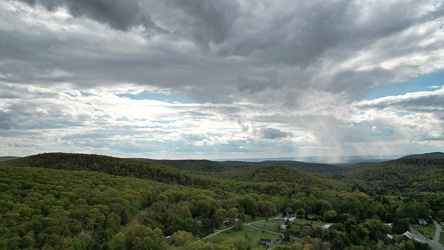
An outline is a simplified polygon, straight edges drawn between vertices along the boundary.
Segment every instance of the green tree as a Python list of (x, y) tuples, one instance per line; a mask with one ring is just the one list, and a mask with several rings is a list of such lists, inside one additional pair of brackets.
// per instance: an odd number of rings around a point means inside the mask
[(227, 218), (227, 214), (228, 214), (226, 209), (220, 208), (222, 209), (218, 209), (214, 215), (214, 219), (216, 226), (217, 227), (221, 227), (222, 224), (225, 220)]
[(111, 249), (118, 250), (122, 250), (126, 249), (126, 235), (121, 232), (120, 232), (113, 236), (113, 237), (111, 241), (111, 246), (110, 244)]
[(194, 236), (190, 233), (185, 231), (182, 231), (180, 230), (176, 232), (171, 236), (173, 245), (178, 247), (186, 245), (186, 244), (191, 242), (194, 240)]

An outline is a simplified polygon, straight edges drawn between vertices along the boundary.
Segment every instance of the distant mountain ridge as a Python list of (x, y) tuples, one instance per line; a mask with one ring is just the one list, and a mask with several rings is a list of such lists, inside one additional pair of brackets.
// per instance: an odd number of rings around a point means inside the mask
[(386, 194), (393, 191), (408, 192), (444, 192), (444, 160), (443, 153), (428, 153), (426, 154), (411, 155), (394, 160), (383, 162), (362, 164), (362, 167), (358, 167), (344, 171), (342, 174), (351, 180), (365, 183), (370, 187), (374, 189), (379, 190), (380, 194)]
[(0, 158), (0, 162), (13, 160), (16, 159), (20, 158), (21, 157), (11, 156), (1, 156)]
[[(55, 153), (44, 153), (1, 163), (0, 166), (31, 167), (71, 170), (82, 170), (100, 172), (113, 175), (128, 177), (133, 177), (152, 180), (169, 184), (176, 184), (201, 188), (208, 188), (212, 186), (223, 186), (227, 190), (234, 188), (235, 185), (240, 186), (251, 186), (251, 178), (252, 172), (268, 172), (268, 174), (257, 175), (254, 179), (269, 183), (278, 182), (286, 182), (299, 185), (301, 188), (310, 185), (314, 187), (339, 189), (343, 190), (346, 189), (346, 185), (336, 180), (321, 176), (315, 173), (276, 165), (272, 166), (257, 165), (253, 166), (233, 166), (226, 164), (204, 160), (157, 161), (153, 162), (147, 159), (127, 159), (101, 155), (89, 154)], [(207, 167), (211, 170), (213, 164), (221, 168), (219, 172), (206, 170)], [(270, 179), (270, 171), (275, 175)], [(256, 182), (252, 185), (263, 185)], [(178, 165), (184, 164), (183, 169)], [(222, 173), (225, 178), (221, 179)], [(237, 182), (240, 180), (245, 183)], [(174, 167), (169, 166), (176, 164)]]
[(415, 158), (424, 159), (444, 159), (444, 153), (442, 152), (430, 152), (432, 153), (416, 154), (409, 155), (399, 158), (402, 159), (411, 159)]
[(200, 160), (159, 160), (140, 158), (133, 158), (133, 160), (138, 160), (171, 167), (183, 170), (195, 171), (204, 172), (221, 172), (233, 169), (240, 168), (251, 167), (264, 166), (282, 166), (287, 167), (292, 169), (309, 171), (314, 172), (336, 172), (343, 169), (334, 165), (319, 163), (311, 163), (287, 160), (268, 160), (259, 162), (237, 161), (226, 161), (218, 162), (220, 161)]

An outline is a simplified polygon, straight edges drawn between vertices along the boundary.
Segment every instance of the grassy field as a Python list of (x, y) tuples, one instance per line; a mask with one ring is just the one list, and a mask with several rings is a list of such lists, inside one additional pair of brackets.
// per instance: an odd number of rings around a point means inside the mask
[(412, 225), (411, 227), (422, 234), (426, 237), (430, 239), (433, 239), (435, 235), (436, 229), (436, 227), (432, 224), (428, 224), (430, 225)]
[(243, 225), (243, 229), (239, 231), (234, 229), (225, 231), (218, 234), (212, 237), (220, 237), (224, 239), (226, 239), (238, 237), (243, 237), (247, 236), (251, 243), (251, 249), (267, 249), (267, 246), (261, 245), (260, 246), (259, 241), (261, 238), (272, 239), (274, 243), (275, 241), (276, 243), (278, 239), (280, 239), (278, 235), (271, 234), (260, 230), (253, 229), (249, 227)]
[[(260, 222), (259, 222), (252, 224), (258, 227), (261, 227), (276, 231), (278, 230), (278, 223), (284, 220), (281, 219), (269, 219), (271, 220)], [(298, 226), (310, 225), (314, 227), (326, 225), (331, 223), (320, 222), (302, 219), (297, 219), (291, 223), (293, 224), (291, 225), (300, 225)]]
[[(322, 226), (327, 224), (331, 224), (332, 223), (327, 223), (308, 220), (302, 219), (297, 219), (291, 223), (290, 234), (294, 236), (299, 236), (299, 234), (302, 228), (302, 226), (309, 225), (313, 227)], [(285, 230), (279, 230), (280, 227), (278, 223), (284, 221), (281, 219), (269, 219), (271, 220), (258, 222), (253, 224), (254, 226), (264, 228), (275, 231), (279, 232), (283, 232)]]
[(277, 223), (284, 221), (281, 219), (269, 219), (271, 220), (259, 222), (251, 224), (257, 227), (265, 228), (271, 230), (275, 231), (279, 231), (278, 228), (279, 228), (279, 224)]
[(253, 221), (264, 220), (268, 217), (255, 216), (254, 220), (251, 216), (246, 215), (245, 218), (246, 219), (242, 222), (247, 223), (251, 222)]
[(302, 219), (298, 219), (293, 222), (293, 225), (301, 225), (299, 226), (307, 225), (307, 224), (312, 226), (314, 227), (321, 226), (329, 224), (333, 224), (331, 223), (329, 223), (314, 221)]

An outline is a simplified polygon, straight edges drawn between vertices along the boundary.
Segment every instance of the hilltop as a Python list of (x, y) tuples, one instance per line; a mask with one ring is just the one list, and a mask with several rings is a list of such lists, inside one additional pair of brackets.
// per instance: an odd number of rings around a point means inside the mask
[(195, 171), (202, 172), (223, 172), (229, 170), (240, 168), (252, 167), (269, 166), (282, 166), (294, 169), (301, 170), (324, 173), (335, 172), (342, 170), (340, 167), (333, 165), (318, 163), (308, 163), (306, 162), (292, 161), (270, 160), (257, 162), (237, 161), (225, 161), (195, 160), (156, 160), (152, 159), (137, 158), (134, 160), (144, 161), (175, 168), (185, 170)]
[[(133, 177), (158, 181), (163, 183), (178, 184), (188, 186), (201, 188), (218, 187), (223, 187), (229, 190), (238, 190), (245, 186), (251, 186), (252, 180), (255, 186), (260, 186), (264, 183), (285, 182), (309, 190), (320, 188), (331, 188), (344, 190), (348, 187), (343, 183), (336, 180), (320, 176), (310, 172), (282, 167), (267, 176), (267, 178), (261, 178), (258, 182), (249, 178), (251, 171), (259, 171), (262, 169), (269, 169), (270, 166), (257, 165), (251, 170), (243, 165), (237, 166), (202, 160), (162, 161), (142, 160), (128, 159), (99, 155), (81, 154), (54, 153), (45, 153), (21, 158), (6, 162), (4, 164), (16, 166), (24, 166), (71, 170), (84, 170), (100, 172), (113, 175)], [(207, 170), (215, 166), (219, 168), (217, 172)], [(158, 165), (157, 162), (174, 166)], [(264, 189), (263, 192), (269, 192)]]
[(0, 162), (13, 160), (16, 159), (20, 158), (21, 157), (11, 156), (4, 156), (0, 157)]
[(444, 153), (442, 152), (431, 152), (433, 153), (415, 154), (414, 154), (402, 157), (399, 159), (411, 159), (415, 158), (420, 159), (444, 159)]
[(444, 158), (431, 158), (421, 155), (417, 158), (413, 157), (403, 157), (399, 159), (385, 162), (364, 164), (360, 167), (349, 170), (343, 172), (343, 175), (352, 180), (364, 183), (369, 187), (381, 194), (384, 194), (396, 192), (444, 192)]

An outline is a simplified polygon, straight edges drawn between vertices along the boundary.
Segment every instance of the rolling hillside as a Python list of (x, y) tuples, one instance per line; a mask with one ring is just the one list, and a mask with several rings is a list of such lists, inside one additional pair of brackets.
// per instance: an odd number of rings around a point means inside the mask
[(433, 153), (415, 154), (414, 154), (402, 157), (400, 159), (435, 159), (444, 159), (444, 153), (440, 152), (431, 152)]
[(337, 166), (333, 165), (317, 163), (311, 163), (295, 161), (272, 161), (252, 162), (227, 161), (222, 163), (230, 165), (247, 166), (283, 166), (294, 169), (300, 170), (304, 170), (308, 171), (325, 173), (332, 172), (336, 172), (341, 170), (341, 168)]
[[(227, 190), (234, 191), (239, 190), (245, 187), (252, 188), (250, 187), (260, 188), (263, 193), (271, 192), (276, 193), (276, 191), (266, 189), (261, 186), (265, 183), (287, 183), (294, 187), (299, 187), (305, 189), (315, 189), (319, 188), (343, 190), (348, 189), (347, 185), (339, 181), (325, 177), (320, 176), (310, 172), (282, 167), (257, 166), (255, 167), (237, 167), (221, 165), (220, 172), (205, 172), (201, 170), (205, 169), (205, 163), (209, 163), (209, 168), (213, 167), (216, 162), (206, 161), (170, 161), (175, 163), (175, 168), (157, 164), (143, 160), (126, 159), (99, 155), (56, 153), (45, 153), (0, 163), (0, 165), (20, 166), (24, 166), (70, 170), (84, 170), (100, 172), (108, 174), (129, 177), (133, 177), (157, 181), (170, 184), (178, 184), (192, 187), (203, 188), (221, 187)], [(180, 162), (184, 164), (185, 171), (179, 166)], [(262, 177), (252, 178), (252, 174)], [(202, 169), (198, 172), (196, 169)]]
[(337, 172), (343, 169), (334, 165), (315, 163), (310, 163), (294, 161), (269, 161), (255, 162), (233, 161), (225, 161), (221, 162), (206, 160), (162, 160), (146, 159), (140, 158), (135, 160), (150, 162), (155, 164), (167, 166), (179, 169), (186, 170), (202, 172), (221, 172), (233, 169), (240, 168), (252, 167), (267, 166), (282, 166), (294, 169), (315, 172), (328, 173), (333, 172)]
[(366, 184), (373, 189), (378, 190), (379, 193), (383, 194), (389, 192), (416, 192), (420, 191), (425, 192), (444, 192), (444, 158), (429, 158), (423, 157), (417, 158), (408, 157), (380, 163), (372, 163), (359, 168), (352, 169), (344, 172), (343, 175), (352, 180), (361, 182)]
[(9, 156), (2, 156), (4, 157), (0, 157), (0, 162), (13, 160), (16, 159), (20, 158), (21, 157)]

